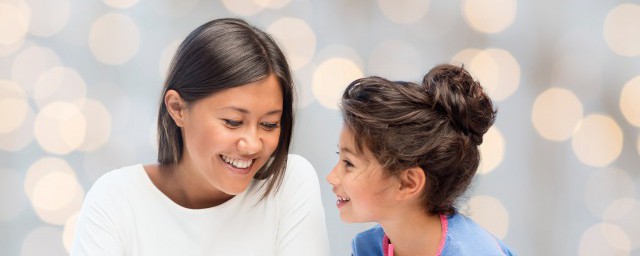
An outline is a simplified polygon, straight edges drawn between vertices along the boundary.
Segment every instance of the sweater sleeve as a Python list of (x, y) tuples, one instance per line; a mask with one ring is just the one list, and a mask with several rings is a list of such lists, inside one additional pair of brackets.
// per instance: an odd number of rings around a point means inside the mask
[(92, 255), (107, 256), (124, 255), (124, 251), (113, 220), (113, 215), (108, 211), (116, 208), (113, 192), (113, 180), (108, 173), (97, 180), (85, 197), (83, 205), (78, 217), (76, 225), (76, 233), (70, 253), (71, 256), (79, 256)]
[(276, 255), (283, 256), (305, 255), (314, 256), (324, 256), (329, 255), (329, 245), (325, 221), (324, 210), (322, 205), (318, 178), (314, 168), (307, 160), (300, 156), (296, 155), (289, 155), (288, 164), (283, 182), (277, 195), (279, 199), (278, 230), (277, 236)]

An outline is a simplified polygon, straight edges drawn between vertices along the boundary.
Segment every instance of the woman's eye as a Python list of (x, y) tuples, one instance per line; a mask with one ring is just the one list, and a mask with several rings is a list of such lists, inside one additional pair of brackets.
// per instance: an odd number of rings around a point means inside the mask
[(265, 130), (273, 130), (279, 127), (279, 124), (277, 123), (261, 123), (261, 126), (263, 126)]
[(241, 121), (232, 120), (228, 119), (223, 119), (223, 120), (225, 123), (225, 125), (231, 128), (236, 128), (243, 124), (242, 123)]

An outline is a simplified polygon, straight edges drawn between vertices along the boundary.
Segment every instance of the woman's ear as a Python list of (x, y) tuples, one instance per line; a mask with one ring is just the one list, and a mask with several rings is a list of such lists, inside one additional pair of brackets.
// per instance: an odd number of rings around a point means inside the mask
[(418, 167), (414, 167), (405, 170), (401, 172), (398, 178), (400, 185), (398, 192), (398, 199), (403, 200), (407, 199), (420, 198), (426, 182), (426, 176), (422, 168)]
[(173, 90), (169, 90), (165, 93), (164, 102), (168, 112), (178, 127), (183, 127), (185, 119), (184, 121), (186, 111), (185, 113), (186, 108), (185, 103), (177, 91)]

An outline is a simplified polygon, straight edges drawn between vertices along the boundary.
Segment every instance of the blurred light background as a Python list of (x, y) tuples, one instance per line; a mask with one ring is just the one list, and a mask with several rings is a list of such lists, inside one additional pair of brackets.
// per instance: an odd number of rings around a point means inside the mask
[(320, 178), (333, 255), (349, 255), (351, 237), (373, 224), (342, 224), (335, 206), (335, 198), (324, 179), (338, 159), (335, 153), (341, 120), (335, 105), (344, 87), (355, 78), (374, 74), (396, 80), (418, 81), (433, 66), (440, 63), (462, 63), (480, 80), (500, 108), (497, 121), (486, 135), (481, 151), (483, 159), (474, 186), (460, 202), (460, 208), (522, 255), (640, 255), (640, 1), (586, 0), (543, 1), (489, 0), (430, 1), (426, 0), (332, 1), (292, 0), (80, 0), (0, 0), (0, 255), (66, 255), (74, 233), (75, 220), (84, 195), (98, 177), (109, 170), (131, 164), (155, 162), (155, 121), (159, 96), (167, 66), (179, 43), (193, 29), (212, 18), (240, 17), (273, 34), (285, 50), (295, 74), (299, 98), (293, 151), (312, 161)]

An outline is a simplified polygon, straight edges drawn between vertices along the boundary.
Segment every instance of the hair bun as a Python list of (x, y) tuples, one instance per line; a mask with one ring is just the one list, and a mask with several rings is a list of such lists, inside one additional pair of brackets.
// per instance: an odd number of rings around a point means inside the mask
[(462, 132), (468, 135), (474, 143), (478, 145), (482, 143), (482, 136), (490, 127), (494, 123), (496, 112), (493, 108), (492, 101), (484, 91), (482, 87), (464, 68), (448, 64), (441, 64), (431, 69), (425, 76), (422, 83), (425, 88), (427, 93), (433, 101), (431, 107), (440, 112), (448, 118), (451, 124)]

